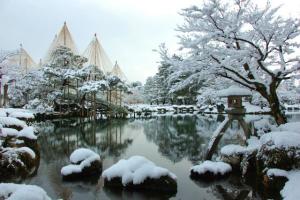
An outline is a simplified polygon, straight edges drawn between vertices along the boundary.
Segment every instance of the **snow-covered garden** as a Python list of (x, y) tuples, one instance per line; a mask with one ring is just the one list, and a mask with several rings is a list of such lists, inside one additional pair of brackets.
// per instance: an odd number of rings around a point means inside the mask
[(155, 52), (160, 56), (157, 73), (147, 78), (145, 83), (129, 81), (117, 62), (113, 65), (95, 34), (87, 48), (82, 54), (78, 53), (75, 43), (66, 23), (52, 42), (45, 58), (37, 65), (22, 45), (17, 51), (0, 50), (0, 199), (27, 200), (70, 199), (232, 199), (273, 199), (300, 200), (299, 188), (300, 182), (300, 63), (299, 53), (300, 27), (299, 19), (281, 16), (280, 9), (267, 2), (258, 4), (253, 0), (208, 0), (197, 5), (182, 9), (179, 14), (184, 21), (176, 28), (179, 49), (175, 50), (162, 43)]

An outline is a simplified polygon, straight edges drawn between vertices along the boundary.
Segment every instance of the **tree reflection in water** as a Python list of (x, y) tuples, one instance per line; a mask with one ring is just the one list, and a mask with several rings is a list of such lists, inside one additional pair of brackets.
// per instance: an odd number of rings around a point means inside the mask
[(162, 155), (166, 157), (175, 163), (180, 162), (183, 158), (187, 158), (195, 164), (203, 158), (203, 153), (205, 152), (207, 143), (211, 134), (218, 125), (217, 119), (213, 118), (206, 117), (188, 116), (179, 116), (165, 116), (150, 120), (144, 123), (144, 132), (148, 140), (155, 143), (159, 147), (159, 151)]
[[(51, 161), (59, 157), (63, 158), (67, 157), (76, 149), (82, 147), (90, 148), (99, 153), (104, 157), (108, 156), (119, 157), (128, 147), (132, 142), (132, 138), (122, 137), (122, 132), (124, 124), (126, 124), (126, 121), (113, 121), (111, 122), (107, 121), (81, 122), (76, 119), (72, 120), (66, 120), (58, 121), (54, 122), (54, 128), (52, 133), (48, 133), (46, 134), (42, 132), (39, 141), (42, 148), (43, 158), (47, 161)], [(47, 128), (44, 127), (39, 127), (42, 130)]]

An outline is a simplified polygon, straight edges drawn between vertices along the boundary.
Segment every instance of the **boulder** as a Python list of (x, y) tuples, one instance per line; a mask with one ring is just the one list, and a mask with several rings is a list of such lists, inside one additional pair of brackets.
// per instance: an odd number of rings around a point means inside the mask
[(61, 169), (61, 173), (63, 177), (63, 180), (70, 181), (83, 180), (92, 181), (95, 179), (99, 180), (98, 179), (101, 174), (102, 170), (102, 163), (99, 155), (96, 153), (88, 149), (84, 148), (81, 148), (76, 150), (71, 154), (70, 159), (70, 160), (72, 164), (66, 166)]
[(229, 164), (222, 162), (216, 162), (207, 160), (202, 163), (191, 168), (190, 173), (190, 177), (193, 179), (198, 179), (206, 181), (212, 181), (225, 178), (229, 176), (232, 170), (232, 168)]
[(154, 191), (164, 193), (177, 194), (177, 185), (176, 176), (168, 170), (157, 166), (152, 162), (141, 156), (133, 156), (127, 160), (123, 159), (104, 171), (102, 175), (104, 179), (104, 183), (105, 187), (121, 188), (128, 190), (139, 190)]
[(20, 177), (24, 178), (29, 176), (33, 174), (35, 171), (39, 162), (39, 159), (34, 152), (34, 151), (27, 147), (13, 148), (8, 147), (6, 148), (1, 148), (0, 153), (0, 177), (4, 180), (10, 180), (15, 179)]

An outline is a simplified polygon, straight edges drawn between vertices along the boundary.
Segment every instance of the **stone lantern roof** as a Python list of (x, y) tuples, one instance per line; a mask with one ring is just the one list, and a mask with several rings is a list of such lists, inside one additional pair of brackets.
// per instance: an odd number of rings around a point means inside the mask
[(231, 97), (229, 96), (243, 97), (252, 96), (252, 92), (245, 88), (242, 88), (235, 85), (233, 85), (228, 88), (218, 91), (217, 94), (220, 97)]

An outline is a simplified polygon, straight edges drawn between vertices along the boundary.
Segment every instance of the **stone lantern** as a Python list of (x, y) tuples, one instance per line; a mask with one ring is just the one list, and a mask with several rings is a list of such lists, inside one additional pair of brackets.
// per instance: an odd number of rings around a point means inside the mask
[(211, 159), (213, 154), (216, 150), (218, 144), (226, 130), (227, 130), (232, 123), (235, 119), (239, 123), (243, 130), (244, 134), (246, 138), (249, 138), (251, 134), (251, 130), (249, 125), (248, 125), (244, 119), (244, 116), (246, 112), (246, 110), (243, 105), (242, 102), (243, 97), (248, 97), (252, 96), (252, 92), (247, 89), (238, 87), (239, 86), (232, 86), (228, 88), (220, 91), (218, 91), (218, 96), (222, 98), (224, 98), (224, 97), (228, 99), (228, 108), (225, 110), (228, 115), (225, 119), (219, 126), (213, 134), (208, 146), (209, 146), (205, 157), (206, 161)]
[(227, 110), (225, 111), (229, 114), (244, 114), (246, 110), (243, 105), (242, 103), (243, 97), (248, 97), (252, 96), (252, 92), (247, 89), (238, 87), (239, 86), (232, 86), (228, 88), (220, 91), (218, 92), (218, 96), (222, 98), (227, 98), (228, 106)]

